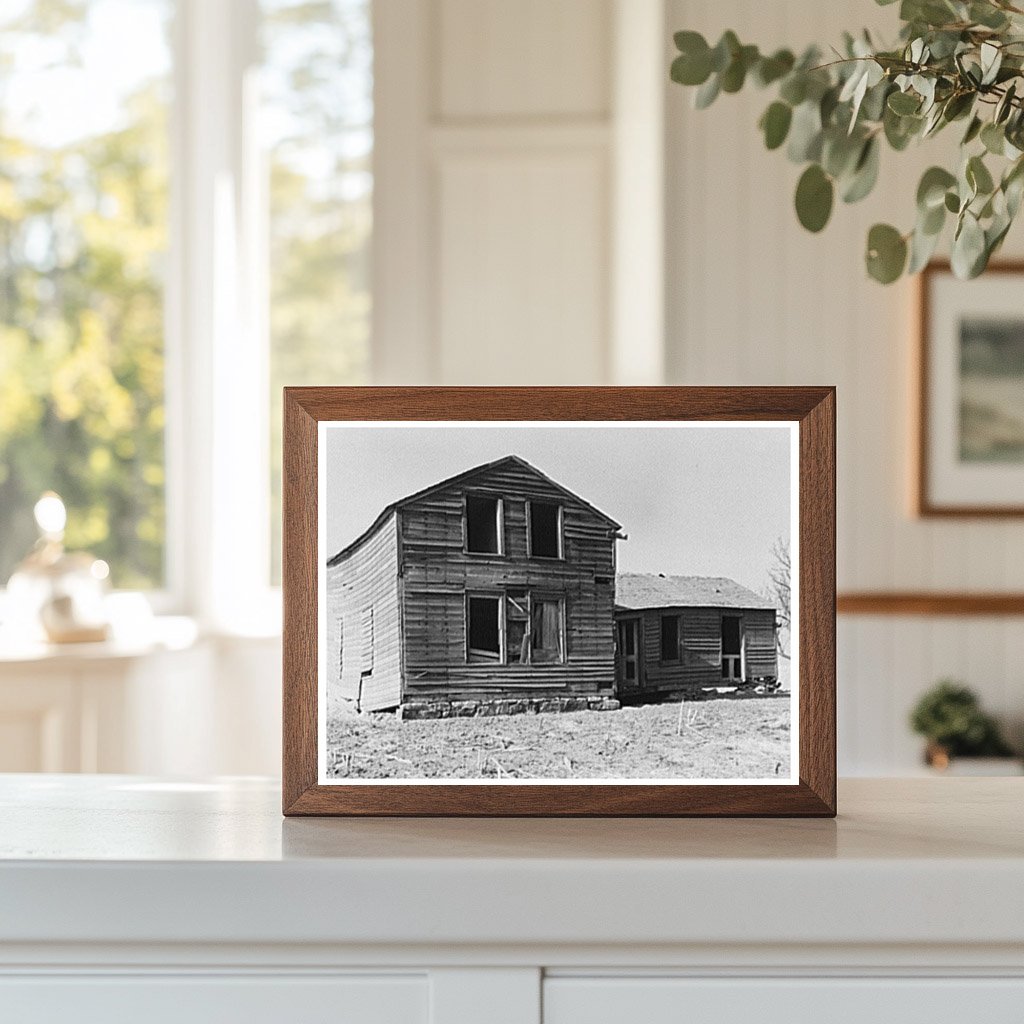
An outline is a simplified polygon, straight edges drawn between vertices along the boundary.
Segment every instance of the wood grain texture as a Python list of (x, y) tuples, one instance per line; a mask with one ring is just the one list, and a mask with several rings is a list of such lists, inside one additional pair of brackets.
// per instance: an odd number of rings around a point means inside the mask
[[(935, 274), (951, 272), (949, 261), (936, 261), (931, 262), (917, 278), (917, 318), (916, 359), (914, 367), (917, 399), (914, 446), (916, 464), (913, 477), (915, 485), (914, 506), (917, 515), (923, 518), (1011, 518), (1024, 516), (1024, 506), (958, 505), (936, 504), (930, 496), (928, 449), (931, 413), (928, 384), (930, 369), (930, 337), (932, 325), (931, 287)], [(986, 269), (986, 275), (1024, 275), (1024, 260), (1004, 260), (991, 263)]]
[(837, 598), (837, 612), (842, 615), (944, 616), (954, 617), (973, 616), (1013, 616), (1024, 615), (1024, 593), (958, 593), (926, 592), (866, 592), (841, 593)]
[[(427, 816), (835, 816), (835, 389), (822, 387), (736, 388), (286, 388), (284, 406), (284, 808), (286, 815)], [(317, 428), (321, 420), (544, 420), (549, 421), (624, 420), (788, 420), (800, 423), (800, 616), (799, 785), (463, 785), (317, 785)]]

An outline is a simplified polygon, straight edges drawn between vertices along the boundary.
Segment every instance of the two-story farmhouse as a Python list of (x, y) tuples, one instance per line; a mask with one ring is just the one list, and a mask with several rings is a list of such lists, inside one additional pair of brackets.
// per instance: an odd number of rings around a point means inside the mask
[(326, 581), (328, 658), (340, 687), (334, 693), (365, 711), (436, 702), (538, 701), (566, 697), (611, 698), (615, 688), (615, 546), (620, 524), (515, 455), (475, 468), (388, 505), (362, 535), (328, 560)]

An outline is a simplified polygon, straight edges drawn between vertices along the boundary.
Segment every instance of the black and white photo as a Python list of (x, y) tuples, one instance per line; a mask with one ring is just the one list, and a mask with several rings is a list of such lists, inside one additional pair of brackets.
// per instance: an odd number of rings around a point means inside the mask
[(797, 500), (797, 424), (790, 422), (459, 422), (325, 422), (319, 423), (319, 782), (323, 783), (400, 782), (734, 782), (797, 783)]

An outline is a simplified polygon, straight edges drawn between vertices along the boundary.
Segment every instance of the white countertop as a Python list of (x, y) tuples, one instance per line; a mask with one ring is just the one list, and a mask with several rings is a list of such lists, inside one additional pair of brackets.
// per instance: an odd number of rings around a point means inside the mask
[(1024, 945), (1024, 779), (847, 780), (840, 783), (838, 820), (283, 819), (277, 783), (239, 778), (186, 783), (126, 776), (0, 776), (0, 942), (301, 942), (475, 945), (521, 943), (911, 943)]

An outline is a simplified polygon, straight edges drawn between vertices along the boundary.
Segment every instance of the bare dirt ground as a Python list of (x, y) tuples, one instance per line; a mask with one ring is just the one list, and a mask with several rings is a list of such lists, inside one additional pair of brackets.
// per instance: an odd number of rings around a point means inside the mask
[(790, 751), (790, 704), (787, 698), (737, 699), (627, 707), (620, 710), (401, 721), (391, 714), (333, 713), (327, 728), (327, 771), (333, 778), (588, 778), (706, 779), (713, 778), (771, 779), (788, 776)]

